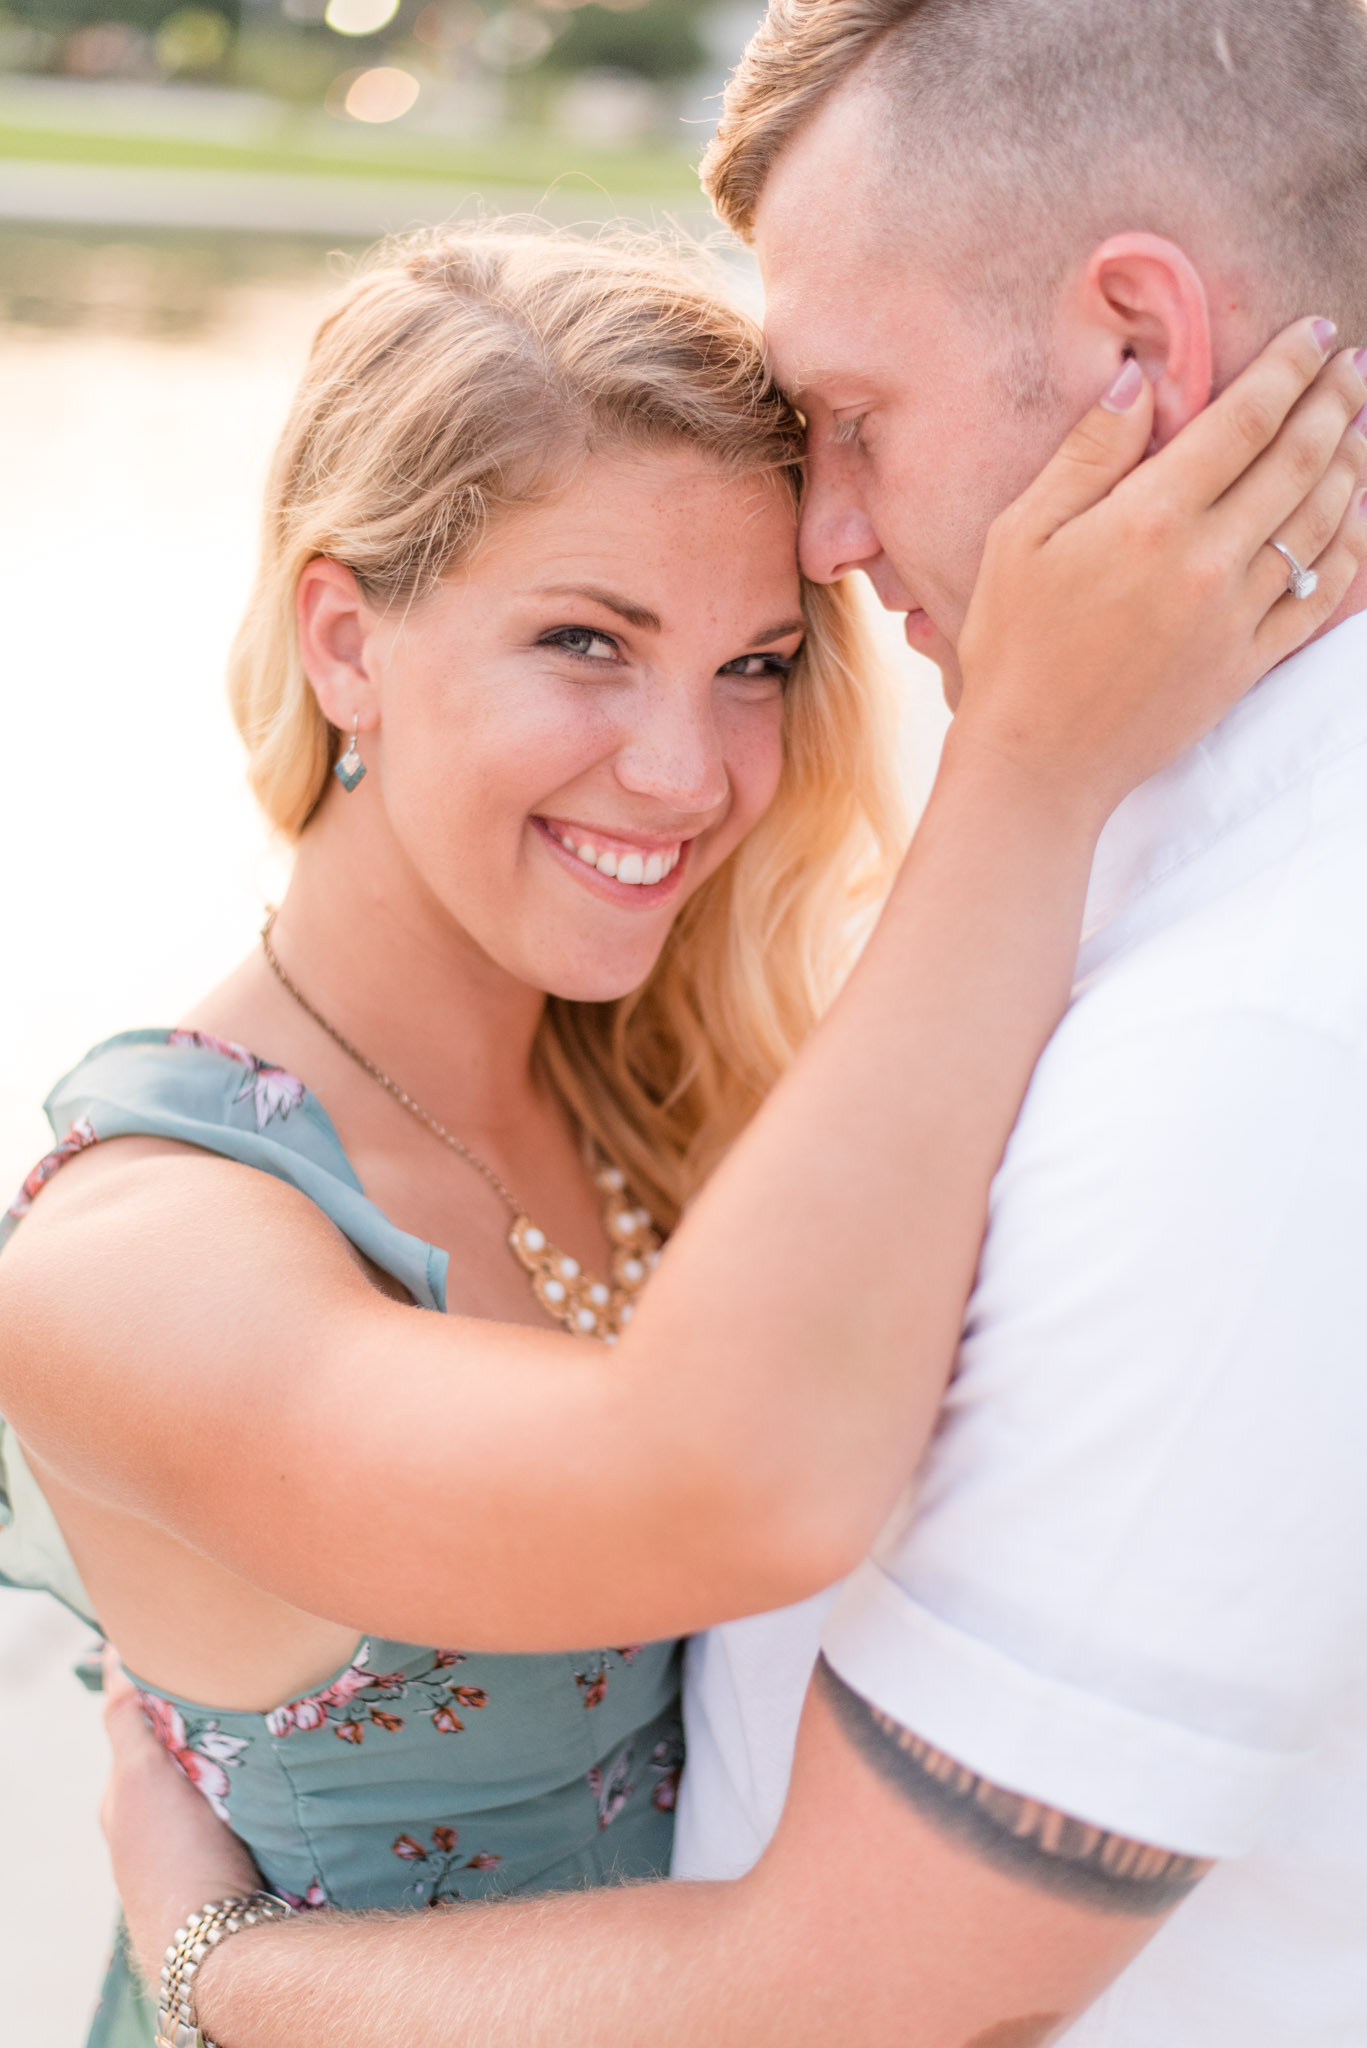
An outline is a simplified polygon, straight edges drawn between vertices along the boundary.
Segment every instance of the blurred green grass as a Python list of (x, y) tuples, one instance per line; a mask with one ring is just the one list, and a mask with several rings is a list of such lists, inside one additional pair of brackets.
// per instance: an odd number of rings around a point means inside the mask
[(316, 129), (292, 141), (286, 128), (274, 142), (200, 142), (190, 138), (89, 132), (0, 124), (0, 159), (52, 163), (134, 166), (172, 170), (242, 170), (282, 174), (448, 179), (474, 185), (537, 190), (591, 187), (605, 192), (667, 202), (700, 203), (694, 153), (664, 144), (608, 150), (566, 144), (564, 138), (539, 129), (511, 130), (477, 143), (451, 146), (396, 138), (348, 147), (350, 131), (341, 130), (337, 147), (319, 148)]

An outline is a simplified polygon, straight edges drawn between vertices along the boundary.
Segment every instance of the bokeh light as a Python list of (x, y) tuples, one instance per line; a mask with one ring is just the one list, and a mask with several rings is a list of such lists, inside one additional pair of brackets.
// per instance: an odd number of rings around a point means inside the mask
[(360, 36), (376, 33), (390, 22), (398, 11), (399, 0), (329, 0), (323, 17), (327, 26), (339, 34), (351, 36)]
[(221, 62), (232, 45), (233, 27), (224, 13), (210, 7), (186, 6), (170, 14), (162, 23), (153, 41), (158, 69), (166, 76), (174, 77), (184, 74), (211, 73)]
[(363, 71), (352, 80), (343, 100), (344, 113), (357, 120), (370, 123), (383, 123), (399, 119), (415, 105), (420, 91), (419, 81), (410, 73), (398, 67), (382, 66)]
[(518, 8), (508, 8), (492, 16), (480, 31), (476, 40), (476, 48), (482, 60), (494, 70), (512, 71), (532, 67), (545, 56), (555, 40), (555, 32), (545, 15), (530, 13)]

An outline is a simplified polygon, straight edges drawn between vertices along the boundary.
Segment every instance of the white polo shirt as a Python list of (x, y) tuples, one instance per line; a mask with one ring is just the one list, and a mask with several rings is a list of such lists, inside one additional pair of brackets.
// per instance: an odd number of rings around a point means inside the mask
[(1322, 2048), (1367, 2044), (1367, 614), (1359, 614), (1273, 673), (1202, 746), (1130, 797), (1105, 829), (1094, 869), (1073, 1003), (1040, 1062), (993, 1190), (988, 1235), (952, 1388), (914, 1489), (871, 1558), (842, 1589), (800, 1608), (715, 1630), (691, 1647), (686, 1696), (690, 1757), (681, 1804), (676, 1875), (735, 1875), (748, 1866), (773, 1830), (786, 1788), (795, 1723), (818, 1641), (847, 1684), (977, 1773), (1105, 1828), (1220, 1863), (1067, 2038), (1069, 2048)]

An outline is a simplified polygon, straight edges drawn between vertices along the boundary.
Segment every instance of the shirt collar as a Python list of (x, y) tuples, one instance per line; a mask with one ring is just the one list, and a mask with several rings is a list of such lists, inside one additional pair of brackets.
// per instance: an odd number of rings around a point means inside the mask
[(1079, 969), (1084, 975), (1142, 933), (1160, 885), (1191, 875), (1201, 857), (1336, 756), (1367, 742), (1367, 613), (1357, 613), (1270, 672), (1207, 737), (1167, 769), (1138, 788), (1118, 807), (1101, 834), (1087, 897)]

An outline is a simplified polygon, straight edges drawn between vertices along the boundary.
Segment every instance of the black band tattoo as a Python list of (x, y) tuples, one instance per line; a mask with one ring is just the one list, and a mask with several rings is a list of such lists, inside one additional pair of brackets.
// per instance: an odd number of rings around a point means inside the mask
[(965, 2048), (1049, 2048), (1049, 2044), (1057, 2039), (1065, 2025), (1069, 2024), (1067, 2015), (1055, 2013), (1027, 2016), (994, 2025), (965, 2044)]
[(960, 1840), (1000, 1870), (1071, 1901), (1100, 1911), (1144, 1917), (1162, 1915), (1182, 1900), (1209, 1870), (1211, 1863), (1114, 1834), (987, 1781), (919, 1737), (849, 1688), (823, 1658), (818, 1667), (817, 1682), (846, 1736), (872, 1766), (940, 1830)]

